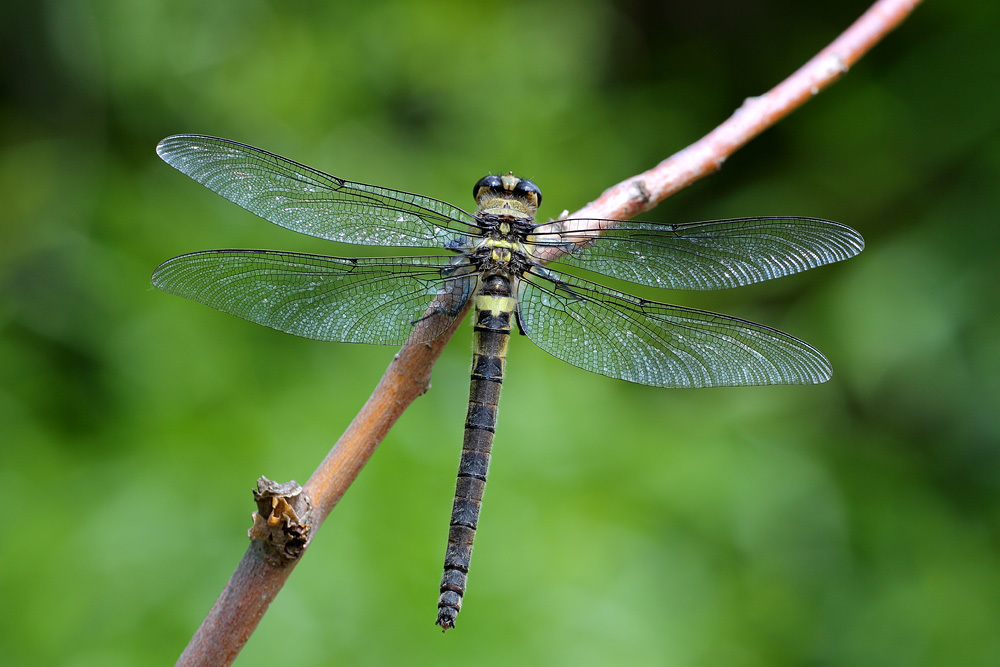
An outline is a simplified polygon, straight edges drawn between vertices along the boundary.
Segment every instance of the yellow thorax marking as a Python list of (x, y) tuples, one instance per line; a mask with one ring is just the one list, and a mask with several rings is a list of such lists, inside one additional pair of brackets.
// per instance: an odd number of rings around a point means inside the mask
[(513, 256), (513, 252), (519, 247), (519, 243), (514, 242), (504, 239), (485, 239), (482, 244), (491, 250), (490, 256), (493, 261), (504, 263), (510, 262)]

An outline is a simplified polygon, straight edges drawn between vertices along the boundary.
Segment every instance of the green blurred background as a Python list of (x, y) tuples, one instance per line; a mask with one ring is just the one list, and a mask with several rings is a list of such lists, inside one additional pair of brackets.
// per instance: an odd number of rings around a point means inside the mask
[[(755, 214), (799, 214), (839, 220), (863, 232), (869, 247), (855, 260), (747, 289), (660, 297), (761, 321), (803, 337), (828, 354), (836, 374), (825, 386), (675, 391), (646, 388), (591, 375), (554, 359), (519, 337), (512, 344), (494, 458), (465, 608), (456, 631), (443, 636), (432, 626), (468, 389), (469, 329), (466, 322), (434, 370), (433, 388), (404, 415), (328, 521), (238, 660), (238, 664), (337, 664), (1000, 665), (1000, 326), (996, 254), (1000, 246), (1000, 57), (995, 46), (1000, 4), (983, 1), (926, 4), (838, 83), (726, 162), (724, 170), (674, 197), (647, 217), (671, 222)], [(305, 480), (369, 394), (396, 350), (298, 340), (151, 289), (148, 276), (160, 261), (182, 252), (215, 247), (265, 247), (344, 255), (361, 252), (278, 229), (233, 206), (160, 162), (153, 146), (168, 133), (199, 132), (245, 141), (341, 176), (432, 195), (468, 207), (472, 183), (487, 171), (515, 170), (543, 187), (546, 216), (573, 209), (700, 137), (742, 103), (785, 77), (859, 16), (867, 2), (464, 2), (66, 1), (6, 3), (0, 13), (0, 483), (11, 519), (0, 538), (0, 662), (11, 665), (165, 665), (178, 656), (245, 550), (256, 477)]]

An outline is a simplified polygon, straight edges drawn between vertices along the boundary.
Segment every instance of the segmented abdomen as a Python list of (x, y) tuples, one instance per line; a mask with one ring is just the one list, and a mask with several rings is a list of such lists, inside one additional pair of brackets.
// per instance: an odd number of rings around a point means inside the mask
[(487, 478), (510, 331), (510, 320), (517, 302), (511, 295), (510, 281), (502, 276), (492, 276), (475, 298), (474, 346), (469, 404), (450, 526), (439, 598), (437, 624), (446, 630), (454, 626), (464, 595), (482, 498)]

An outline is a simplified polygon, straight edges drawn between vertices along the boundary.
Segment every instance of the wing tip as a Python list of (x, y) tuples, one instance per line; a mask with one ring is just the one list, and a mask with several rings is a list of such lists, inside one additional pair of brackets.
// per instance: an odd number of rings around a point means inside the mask
[(815, 372), (807, 376), (806, 380), (798, 384), (814, 385), (818, 385), (826, 383), (832, 378), (833, 372), (832, 364), (823, 354), (814, 348), (810, 349), (814, 353), (816, 365)]
[(172, 135), (162, 139), (157, 143), (155, 148), (157, 156), (166, 161), (169, 153), (169, 146), (176, 137), (178, 135)]
[(861, 234), (855, 230), (851, 230), (855, 232), (856, 238), (856, 250), (852, 257), (856, 256), (862, 252), (865, 248), (866, 244), (865, 240)]
[(822, 369), (821, 373), (815, 377), (810, 382), (806, 383), (812, 385), (817, 385), (824, 384), (832, 379), (833, 374), (832, 367), (828, 365), (826, 368)]
[(156, 146), (156, 152), (158, 157), (171, 166), (177, 167), (178, 154), (184, 147), (182, 141), (193, 135), (176, 134), (166, 137), (159, 141)]
[(866, 243), (864, 238), (858, 231), (847, 225), (843, 225), (846, 233), (845, 236), (847, 254), (846, 259), (852, 258), (858, 255), (865, 249)]
[(162, 158), (165, 154), (169, 154), (170, 149), (181, 140), (189, 138), (197, 135), (183, 134), (174, 134), (163, 138), (156, 144), (156, 153)]
[(216, 141), (233, 144), (237, 142), (208, 135), (185, 133), (170, 135), (160, 140), (157, 144), (155, 149), (158, 156), (173, 167), (177, 155), (181, 153), (185, 149), (189, 150), (199, 148), (198, 142)]

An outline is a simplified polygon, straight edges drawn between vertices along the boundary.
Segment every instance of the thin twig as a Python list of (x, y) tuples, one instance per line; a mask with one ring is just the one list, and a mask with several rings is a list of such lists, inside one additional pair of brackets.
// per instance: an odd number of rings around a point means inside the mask
[[(876, 43), (899, 24), (919, 4), (919, 0), (878, 0), (843, 34), (793, 74), (764, 95), (747, 99), (741, 107), (711, 133), (644, 173), (613, 186), (569, 218), (628, 219), (657, 205), (669, 196), (718, 169), (732, 153), (839, 78)], [(404, 346), (393, 360), (372, 395), (303, 488), (314, 504), (313, 533), (341, 498), (401, 413), (429, 387), (430, 371), (458, 324), (433, 341)], [(251, 545), (226, 586), (176, 664), (181, 665), (229, 665), (234, 660), (298, 561), (276, 566), (269, 563)]]

